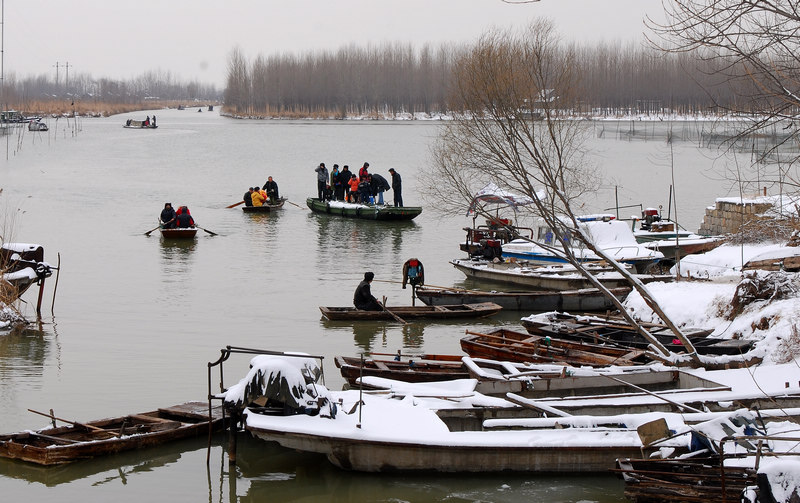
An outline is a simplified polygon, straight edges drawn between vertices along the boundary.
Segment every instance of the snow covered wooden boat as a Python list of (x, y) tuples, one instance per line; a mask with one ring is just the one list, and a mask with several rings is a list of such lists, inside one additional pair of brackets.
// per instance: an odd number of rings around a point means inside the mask
[(659, 210), (654, 208), (645, 208), (642, 212), (639, 229), (633, 231), (636, 241), (653, 250), (661, 252), (668, 261), (673, 262), (679, 257), (683, 257), (687, 255), (704, 253), (713, 249), (724, 243), (725, 239), (720, 236), (702, 236), (680, 228), (674, 220), (662, 219)]
[[(528, 332), (534, 335), (609, 345), (617, 348), (644, 349), (650, 344), (632, 326), (622, 319), (571, 315), (567, 313), (545, 313), (538, 315), (533, 315), (523, 318), (521, 322)], [(752, 341), (737, 339), (720, 339), (707, 337), (714, 330), (690, 327), (683, 330), (698, 352), (705, 355), (737, 355), (747, 352), (752, 346)], [(671, 331), (664, 325), (644, 324), (648, 331), (662, 343), (669, 350), (677, 353), (686, 351), (684, 347)]]
[(467, 336), (461, 339), (461, 349), (471, 357), (516, 362), (549, 363), (560, 363), (577, 366), (633, 365), (647, 361), (643, 350), (632, 350), (541, 336), (505, 329), (499, 329), (489, 333), (467, 332)]
[(29, 287), (38, 282), (42, 284), (44, 280), (52, 275), (52, 266), (44, 261), (44, 250), (42, 246), (37, 244), (17, 243), (1, 243), (0, 248), (0, 297), (7, 300), (15, 300), (25, 293)]
[[(501, 306), (491, 302), (486, 303), (466, 304), (442, 306), (393, 306), (389, 308), (391, 312), (404, 319), (441, 319), (474, 318), (490, 316), (502, 310)], [(359, 310), (354, 307), (333, 307), (319, 306), (323, 316), (329, 320), (365, 321), (370, 320), (392, 320), (396, 319), (387, 311), (369, 311)]]
[(314, 198), (307, 198), (306, 202), (308, 206), (313, 212), (348, 218), (387, 221), (412, 220), (422, 212), (422, 207), (399, 207), (350, 203), (340, 201), (324, 201)]
[[(530, 267), (511, 262), (501, 262), (497, 263), (483, 260), (464, 260), (456, 259), (449, 262), (457, 269), (463, 273), (469, 278), (512, 285), (532, 290), (575, 290), (591, 288), (592, 284), (572, 266), (552, 266)], [(607, 266), (597, 265), (590, 265), (586, 267), (608, 288), (617, 288), (629, 286), (627, 280), (620, 274), (610, 270)], [(656, 281), (671, 281), (675, 278), (670, 275), (637, 274), (636, 277), (645, 283)]]
[(28, 122), (28, 130), (36, 132), (40, 131), (43, 132), (48, 131), (48, 127), (46, 123), (43, 122), (39, 119), (33, 119)]
[(208, 402), (188, 402), (173, 406), (142, 413), (80, 423), (74, 422), (67, 426), (62, 426), (33, 431), (28, 430), (12, 434), (0, 435), (0, 457), (20, 460), (43, 465), (62, 464), (109, 454), (148, 447), (192, 436), (207, 435), (210, 427), (215, 431), (223, 426), (221, 406), (213, 408), (210, 420)]
[[(514, 310), (531, 312), (552, 311), (556, 310), (561, 311), (586, 312), (605, 311), (615, 308), (611, 300), (596, 288), (586, 289), (558, 291), (516, 291), (509, 292), (485, 291), (425, 286), (415, 288), (415, 295), (425, 304), (435, 306), (484, 302), (493, 302), (503, 307), (504, 310)], [(630, 293), (631, 289), (627, 287), (611, 288), (612, 294), (622, 301)]]
[(423, 354), (415, 357), (409, 357), (405, 361), (390, 359), (379, 359), (368, 357), (363, 359), (356, 357), (335, 356), (334, 361), (342, 376), (352, 386), (360, 386), (359, 379), (368, 376), (374, 376), (406, 382), (430, 382), (454, 379), (464, 379), (469, 378), (469, 373), (462, 360), (460, 355), (433, 355)]
[(271, 203), (265, 204), (261, 206), (242, 206), (242, 210), (246, 213), (268, 213), (275, 210), (283, 208), (286, 198), (281, 198), (275, 203)]
[(195, 227), (189, 227), (187, 228), (173, 228), (169, 229), (161, 228), (160, 230), (162, 237), (169, 239), (189, 239), (195, 237), (198, 229)]

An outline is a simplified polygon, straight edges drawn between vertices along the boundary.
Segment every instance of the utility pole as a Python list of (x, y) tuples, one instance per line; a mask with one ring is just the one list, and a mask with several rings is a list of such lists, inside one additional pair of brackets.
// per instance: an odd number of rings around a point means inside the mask
[(58, 60), (54, 66), (56, 69), (56, 77), (55, 82), (56, 88), (58, 85), (59, 78), (58, 75), (59, 63)]
[(68, 84), (69, 76), (69, 62), (66, 62), (65, 64), (66, 70), (65, 85), (65, 89), (69, 90), (68, 89), (69, 83)]

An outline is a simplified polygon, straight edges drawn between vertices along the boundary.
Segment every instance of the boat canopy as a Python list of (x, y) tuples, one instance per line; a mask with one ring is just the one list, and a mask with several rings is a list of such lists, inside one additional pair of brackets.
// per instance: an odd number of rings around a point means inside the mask
[(533, 199), (527, 196), (515, 194), (500, 188), (495, 183), (491, 182), (475, 194), (467, 212), (467, 216), (473, 213), (480, 203), (487, 203), (500, 205), (504, 204), (513, 207), (529, 205), (534, 203)]

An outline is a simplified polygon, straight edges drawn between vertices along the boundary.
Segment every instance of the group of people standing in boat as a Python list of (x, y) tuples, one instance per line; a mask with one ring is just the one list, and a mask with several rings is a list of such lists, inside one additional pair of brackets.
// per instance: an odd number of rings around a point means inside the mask
[(262, 187), (257, 186), (253, 187), (250, 187), (243, 197), (245, 206), (254, 206), (258, 207), (263, 206), (266, 204), (276, 204), (280, 201), (278, 185), (270, 175)]
[(166, 203), (160, 215), (161, 227), (165, 229), (186, 228), (195, 227), (195, 223), (187, 206), (180, 206), (176, 212), (171, 203)]
[(318, 199), (322, 201), (332, 200), (355, 203), (384, 205), (384, 192), (391, 188), (393, 189), (394, 207), (403, 207), (402, 192), (402, 180), (399, 174), (392, 168), (388, 169), (392, 180), (390, 185), (386, 178), (377, 173), (369, 174), (369, 163), (365, 162), (359, 170), (358, 174), (351, 172), (348, 165), (344, 165), (340, 172), (338, 164), (334, 164), (330, 174), (324, 162), (314, 169), (317, 174)]

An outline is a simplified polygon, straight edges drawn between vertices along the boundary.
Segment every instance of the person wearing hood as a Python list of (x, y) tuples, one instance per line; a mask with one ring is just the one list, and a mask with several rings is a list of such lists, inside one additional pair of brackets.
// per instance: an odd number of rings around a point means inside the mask
[(384, 199), (383, 192), (391, 188), (388, 181), (383, 177), (376, 173), (370, 176), (370, 185), (372, 193), (377, 199), (375, 203), (380, 205), (384, 205)]
[(339, 179), (342, 187), (342, 200), (348, 203), (349, 199), (350, 187), (350, 182), (352, 174), (349, 170), (349, 165), (344, 165), (339, 175)]
[(355, 307), (360, 310), (375, 311), (382, 311), (383, 309), (379, 301), (371, 294), (370, 285), (374, 277), (374, 272), (366, 272), (364, 275), (364, 280), (361, 281), (355, 291), (353, 302)]
[(187, 206), (180, 206), (176, 213), (177, 227), (180, 228), (186, 228), (195, 227), (195, 223), (193, 219)]
[(254, 187), (251, 197), (252, 205), (255, 207), (260, 207), (264, 205), (266, 198), (259, 187)]
[(333, 191), (333, 200), (341, 200), (343, 196), (343, 188), (340, 177), (339, 165), (334, 163), (332, 171), (330, 175), (330, 185)]
[(162, 211), (160, 215), (160, 220), (162, 228), (169, 229), (174, 228), (176, 224), (176, 213), (171, 204), (172, 203), (165, 203), (164, 209)]

